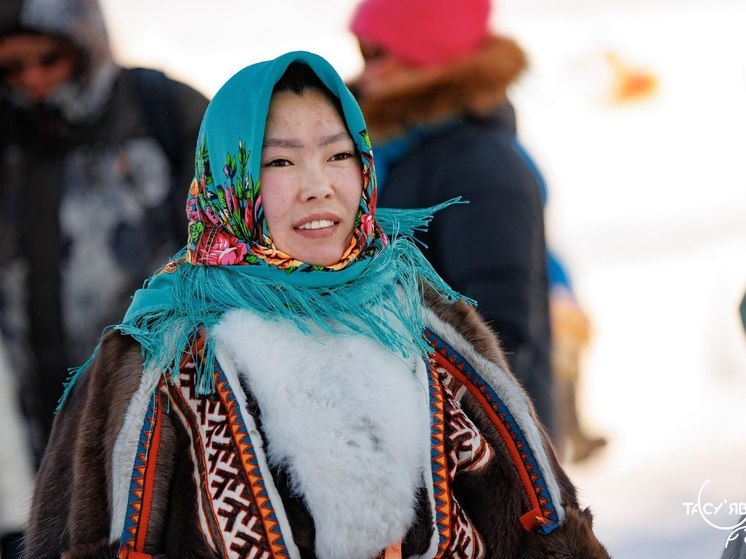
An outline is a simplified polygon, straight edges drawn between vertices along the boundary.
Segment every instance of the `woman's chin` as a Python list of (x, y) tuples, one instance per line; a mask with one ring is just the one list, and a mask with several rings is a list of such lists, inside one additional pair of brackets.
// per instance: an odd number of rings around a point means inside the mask
[(312, 266), (331, 267), (338, 263), (341, 259), (341, 252), (339, 252), (335, 255), (326, 255), (314, 254), (306, 255), (306, 257), (301, 257), (297, 259), (303, 262)]
[[(289, 250), (283, 252), (304, 263), (312, 266), (331, 267), (338, 264), (342, 258), (347, 244), (337, 240), (332, 243), (330, 238), (309, 243), (304, 243), (300, 246), (288, 247)], [(278, 249), (282, 250), (279, 246)]]

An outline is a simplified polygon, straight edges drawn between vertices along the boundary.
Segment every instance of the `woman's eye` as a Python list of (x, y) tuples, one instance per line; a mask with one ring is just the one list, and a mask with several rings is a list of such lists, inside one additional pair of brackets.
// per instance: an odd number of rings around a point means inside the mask
[(274, 159), (269, 161), (264, 164), (265, 167), (283, 167), (291, 165), (290, 161), (289, 161), (285, 159), (277, 158), (279, 159)]
[(345, 160), (351, 157), (353, 157), (353, 153), (349, 152), (341, 152), (334, 155), (330, 158), (330, 161), (340, 161)]

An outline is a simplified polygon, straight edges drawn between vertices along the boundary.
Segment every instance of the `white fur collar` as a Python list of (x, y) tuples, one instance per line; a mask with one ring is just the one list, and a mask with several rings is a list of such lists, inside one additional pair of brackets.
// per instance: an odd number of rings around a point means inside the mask
[(316, 525), (316, 555), (328, 559), (368, 559), (403, 537), (415, 519), (416, 494), (429, 470), (429, 413), (426, 371), (421, 359), (403, 360), (370, 339), (359, 335), (333, 335), (314, 331), (312, 335), (304, 334), (289, 322), (265, 320), (245, 310), (228, 312), (213, 333), (220, 354), (232, 360), (237, 372), (248, 384), (260, 407), (262, 424), (268, 443), (268, 459), (272, 465), (287, 468), (297, 493), (302, 495)]

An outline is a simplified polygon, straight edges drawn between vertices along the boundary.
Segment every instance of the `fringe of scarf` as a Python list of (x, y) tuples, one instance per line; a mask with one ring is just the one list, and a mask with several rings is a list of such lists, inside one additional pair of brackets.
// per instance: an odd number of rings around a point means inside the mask
[(376, 213), (376, 220), (384, 231), (387, 236), (394, 238), (400, 236), (410, 237), (418, 244), (424, 246), (426, 245), (414, 237), (417, 232), (426, 232), (435, 214), (439, 211), (453, 205), (464, 204), (470, 203), (464, 200), (460, 197), (456, 197), (431, 207), (415, 209), (379, 208)]
[[(230, 267), (191, 265), (183, 261), (185, 252), (180, 252), (174, 260), (182, 262), (169, 276), (171, 300), (159, 308), (150, 308), (126, 317), (123, 323), (106, 328), (133, 337), (141, 346), (145, 369), (156, 365), (172, 381), (175, 377), (183, 352), (189, 348), (192, 338), (201, 327), (209, 330), (221, 320), (225, 312), (235, 309), (245, 309), (264, 317), (290, 320), (302, 331), (310, 333), (312, 326), (333, 334), (360, 334), (370, 337), (405, 358), (414, 353), (426, 357), (433, 351), (422, 336), (424, 322), (423, 285), (428, 284), (448, 301), (464, 300), (476, 304), (449, 287), (427, 261), (411, 237), (414, 231), (425, 231), (435, 212), (463, 201), (454, 199), (430, 208), (415, 210), (380, 210), (382, 225), (393, 240), (390, 245), (369, 260), (361, 273), (346, 281), (321, 281), (311, 287), (292, 280), (301, 271), (289, 274), (279, 283), (275, 274), (265, 276)], [(197, 393), (203, 395), (211, 394), (215, 389), (212, 367), (215, 352), (212, 341), (208, 336), (197, 373)], [(61, 408), (75, 383), (90, 365), (98, 351), (98, 346), (90, 358), (80, 367), (72, 369), (57, 409)], [(394, 327), (385, 317), (393, 318), (402, 327)], [(345, 270), (331, 273), (342, 279)], [(328, 272), (317, 277), (332, 279)]]

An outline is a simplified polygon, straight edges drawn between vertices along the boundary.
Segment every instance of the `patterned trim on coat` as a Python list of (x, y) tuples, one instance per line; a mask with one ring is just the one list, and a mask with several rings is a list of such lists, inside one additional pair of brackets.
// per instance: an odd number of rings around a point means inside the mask
[(172, 395), (192, 435), (199, 462), (198, 468), (204, 481), (201, 488), (206, 494), (210, 512), (226, 557), (230, 559), (269, 559), (289, 557), (278, 519), (261, 474), (253, 442), (241, 414), (240, 405), (217, 359), (212, 362), (216, 389), (213, 396), (196, 395), (197, 373), (196, 361), (203, 359), (204, 333), (200, 333), (193, 345), (185, 354)]
[(486, 547), (483, 539), (452, 493), (452, 485), (458, 473), (478, 470), (493, 454), (484, 438), (460, 408), (453, 395), (445, 385), (443, 373), (432, 359), (428, 365), (428, 375), (431, 415), (431, 456), (436, 529), (438, 533), (438, 546), (435, 558), (462, 559), (484, 559)]
[(491, 419), (505, 444), (519, 476), (522, 485), (532, 509), (520, 517), (521, 524), (527, 530), (548, 534), (559, 526), (559, 518), (533, 451), (521, 429), (508, 408), (496, 392), (457, 351), (427, 328), (424, 333), (429, 344), (435, 351), (431, 359), (437, 369), (442, 369), (465, 386)]
[(430, 401), (431, 425), (431, 454), (433, 489), (435, 504), (435, 522), (438, 535), (438, 547), (436, 558), (446, 557), (452, 533), (451, 526), (452, 515), (451, 506), (452, 501), (448, 468), (445, 446), (444, 401), (443, 388), (437, 371), (431, 362), (428, 367), (428, 378)]
[(160, 445), (160, 432), (162, 421), (162, 412), (159, 394), (160, 384), (151, 396), (150, 401), (140, 433), (131, 480), (124, 528), (122, 533), (118, 555), (120, 559), (133, 558), (144, 551), (153, 497), (153, 491), (156, 473), (158, 452)]
[[(196, 479), (203, 510), (200, 525), (204, 537), (221, 557), (228, 559), (276, 559), (290, 557), (276, 511), (271, 501), (257, 455), (255, 427), (246, 425), (235, 391), (216, 358), (211, 366), (217, 391), (210, 396), (197, 395), (197, 371), (204, 357), (204, 333), (200, 333), (184, 354), (177, 377), (172, 383), (162, 379), (152, 396), (143, 422), (133, 469), (125, 526), (122, 535), (119, 559), (147, 557), (144, 551), (158, 455), (162, 414), (160, 394), (167, 393), (175, 416), (183, 423), (191, 438)], [(496, 392), (457, 351), (431, 331), (426, 330), (425, 335), (434, 352), (427, 363), (431, 424), (431, 464), (437, 549), (435, 559), (482, 559), (487, 551), (484, 541), (453, 495), (452, 486), (457, 474), (482, 470), (494, 456), (494, 450), (458, 403), (463, 391), (467, 389), (487, 414), (507, 447), (532, 509), (519, 519), (526, 530), (548, 533), (558, 527), (558, 517), (533, 451), (510, 411)]]

